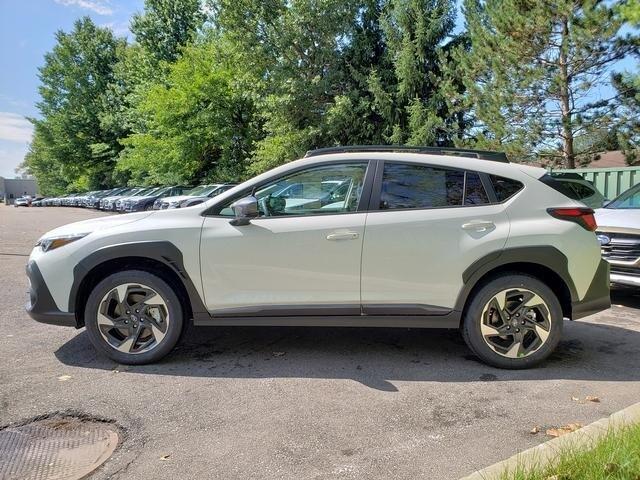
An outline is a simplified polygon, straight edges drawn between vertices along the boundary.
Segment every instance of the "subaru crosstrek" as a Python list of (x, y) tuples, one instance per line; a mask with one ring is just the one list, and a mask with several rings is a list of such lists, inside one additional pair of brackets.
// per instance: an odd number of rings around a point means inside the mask
[(498, 153), (435, 148), (346, 147), (311, 151), (306, 157), (269, 171), (194, 207), (104, 217), (71, 224), (46, 233), (37, 243), (27, 264), (30, 286), (29, 314), (40, 322), (86, 328), (94, 347), (119, 363), (142, 364), (159, 360), (173, 350), (188, 320), (199, 326), (277, 325), (379, 327), (459, 328), (470, 349), (485, 362), (501, 368), (528, 368), (549, 356), (560, 340), (564, 318), (575, 320), (610, 307), (608, 263), (601, 259), (593, 211), (562, 193), (562, 188), (541, 169), (510, 163)]

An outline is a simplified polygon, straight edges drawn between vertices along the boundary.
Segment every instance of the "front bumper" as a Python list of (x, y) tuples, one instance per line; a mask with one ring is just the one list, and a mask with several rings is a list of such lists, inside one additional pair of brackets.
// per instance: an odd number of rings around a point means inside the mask
[(30, 282), (29, 299), (25, 309), (31, 318), (39, 322), (53, 325), (74, 327), (78, 328), (76, 318), (74, 312), (61, 312), (57, 307), (53, 299), (38, 267), (34, 260), (27, 263), (26, 272)]
[(611, 308), (610, 289), (610, 270), (609, 263), (605, 260), (601, 259), (590, 286), (582, 300), (572, 302), (572, 320), (576, 320), (599, 312)]

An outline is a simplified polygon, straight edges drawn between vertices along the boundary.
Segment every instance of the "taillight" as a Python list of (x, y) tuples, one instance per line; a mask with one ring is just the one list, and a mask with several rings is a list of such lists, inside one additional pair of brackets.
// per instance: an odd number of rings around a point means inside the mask
[(572, 221), (579, 224), (588, 231), (596, 231), (597, 225), (594, 215), (594, 211), (590, 208), (584, 207), (570, 207), (568, 208), (564, 207), (562, 208), (550, 208), (546, 211), (553, 217), (563, 220)]

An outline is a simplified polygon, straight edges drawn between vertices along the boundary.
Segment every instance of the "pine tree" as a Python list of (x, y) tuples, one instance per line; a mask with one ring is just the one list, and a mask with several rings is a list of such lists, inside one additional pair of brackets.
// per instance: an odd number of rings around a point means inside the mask
[(503, 149), (522, 157), (543, 151), (553, 161), (574, 169), (579, 157), (593, 152), (576, 150), (575, 137), (608, 128), (613, 124), (616, 105), (613, 98), (598, 98), (598, 89), (609, 82), (609, 68), (636, 48), (634, 38), (620, 36), (621, 21), (608, 2), (593, 0), (577, 2), (573, 0), (546, 1), (526, 0), (465, 0), (463, 6), (471, 47), (467, 50), (460, 48), (453, 56), (455, 61), (447, 68), (449, 81), (460, 77), (466, 90), (462, 96), (450, 90), (450, 106), (469, 109), (476, 126), (467, 137), (459, 138), (459, 143)]

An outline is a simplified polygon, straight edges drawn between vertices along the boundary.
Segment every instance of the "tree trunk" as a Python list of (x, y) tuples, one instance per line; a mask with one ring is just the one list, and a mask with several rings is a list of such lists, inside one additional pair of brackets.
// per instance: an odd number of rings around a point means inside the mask
[(567, 65), (568, 37), (569, 33), (568, 28), (568, 21), (566, 17), (562, 19), (562, 38), (559, 57), (560, 90), (559, 94), (561, 115), (562, 131), (562, 150), (565, 166), (571, 169), (575, 168), (575, 155), (573, 142), (574, 140), (572, 128), (572, 115), (570, 101), (569, 82), (570, 82)]

